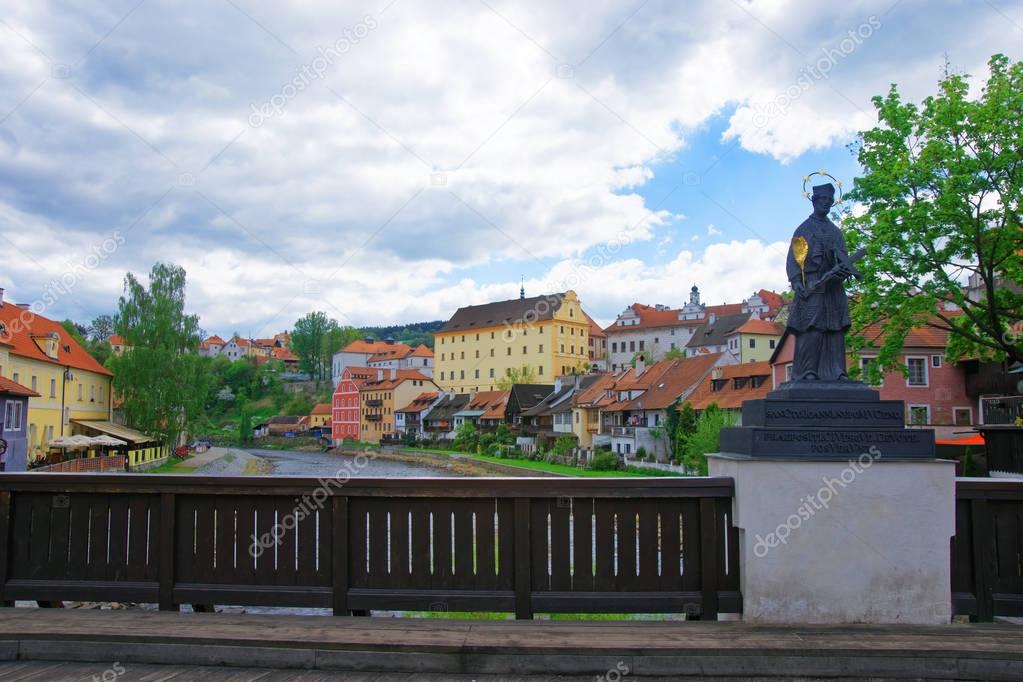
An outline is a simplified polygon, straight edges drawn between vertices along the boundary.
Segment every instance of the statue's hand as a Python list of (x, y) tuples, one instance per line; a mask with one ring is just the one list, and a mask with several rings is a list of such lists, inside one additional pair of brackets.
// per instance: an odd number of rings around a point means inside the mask
[(793, 289), (794, 287), (794, 293), (796, 297), (804, 301), (806, 297), (806, 290), (804, 286), (800, 283), (795, 283)]

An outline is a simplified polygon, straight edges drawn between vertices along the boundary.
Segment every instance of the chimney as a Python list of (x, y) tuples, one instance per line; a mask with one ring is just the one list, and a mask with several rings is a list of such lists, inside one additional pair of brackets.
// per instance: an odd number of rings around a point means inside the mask
[(716, 313), (711, 312), (708, 316), (708, 323), (713, 324), (717, 321), (717, 317)]
[(382, 381), (383, 379), (384, 373), (383, 369), (378, 369), (377, 374), (377, 381)]
[(0, 308), (2, 308), (4, 304), (3, 298), (4, 292), (4, 288), (0, 287)]
[(395, 343), (395, 339), (392, 337), (387, 337), (384, 342), (388, 345), (392, 345)]
[(637, 378), (642, 375), (646, 368), (645, 365), (645, 358), (643, 354), (637, 355), (635, 366), (635, 373)]
[(712, 380), (720, 380), (723, 374), (723, 371), (721, 367), (714, 367), (712, 371)]

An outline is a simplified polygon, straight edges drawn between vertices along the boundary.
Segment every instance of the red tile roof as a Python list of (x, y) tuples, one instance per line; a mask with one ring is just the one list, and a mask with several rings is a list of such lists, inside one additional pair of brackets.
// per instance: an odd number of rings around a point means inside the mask
[(772, 313), (776, 312), (784, 303), (784, 301), (781, 295), (775, 292), (764, 289), (760, 289), (757, 293), (760, 297), (770, 308)]
[(741, 325), (735, 331), (739, 333), (780, 336), (784, 330), (784, 326), (770, 321), (751, 318)]
[[(705, 410), (712, 402), (722, 409), (739, 409), (745, 400), (764, 398), (772, 388), (770, 361), (762, 361), (741, 364), (725, 365), (709, 373), (687, 400), (695, 410)], [(739, 388), (735, 388), (735, 379), (746, 379)], [(753, 387), (753, 377), (758, 377), (761, 382), (758, 387)], [(713, 390), (715, 380), (721, 382), (717, 391)]]
[(419, 344), (413, 351), (411, 355), (415, 357), (434, 357), (434, 352), (429, 347), (424, 344)]
[(424, 392), (413, 399), (411, 403), (400, 409), (395, 410), (395, 412), (410, 413), (418, 413), (428, 408), (438, 397), (438, 392)]
[(123, 337), (117, 335), (113, 335), (109, 337), (108, 342), (112, 345), (125, 345)]
[(224, 339), (223, 339), (217, 335), (213, 335), (204, 340), (208, 343), (215, 344), (224, 345), (225, 343)]
[[(10, 352), (19, 356), (60, 366), (66, 366), (109, 376), (113, 374), (100, 364), (65, 330), (61, 324), (13, 304), (5, 303), (0, 306), (0, 321), (4, 326), (6, 331), (0, 337), (11, 346)], [(33, 337), (45, 336), (56, 333), (59, 338), (56, 359), (50, 358), (36, 343)]]
[(743, 303), (733, 303), (731, 304), (711, 305), (705, 306), (705, 315), (709, 316), (712, 312), (719, 317), (742, 314)]
[(655, 410), (664, 409), (670, 406), (681, 397), (693, 391), (708, 374), (721, 357), (720, 352), (691, 358), (673, 360), (669, 366), (649, 387), (642, 395), (626, 403), (622, 409), (639, 410)]
[(700, 324), (701, 320), (679, 320), (679, 309), (667, 309), (657, 310), (656, 307), (638, 303), (634, 303), (630, 307), (639, 318), (639, 323), (635, 325), (618, 325), (617, 321), (603, 330), (608, 333), (633, 331), (639, 329), (676, 326), (691, 326)]
[(503, 418), (510, 394), (510, 390), (503, 391), (489, 391), (479, 392), (472, 396), (469, 402), (464, 409), (469, 410), (485, 410), (484, 414), (480, 415), (479, 419), (498, 419)]
[(584, 315), (589, 322), (589, 335), (594, 338), (604, 338), (606, 335), (602, 328), (583, 310)]
[(317, 403), (312, 410), (310, 414), (313, 415), (331, 415), (331, 407), (332, 407), (330, 403)]
[(400, 348), (409, 349), (408, 345), (401, 343), (389, 343), (385, 341), (368, 341), (364, 339), (359, 339), (350, 343), (337, 352), (359, 353), (371, 355)]
[(299, 359), (290, 349), (281, 347), (275, 347), (272, 351), (272, 356), (277, 359), (283, 362), (298, 362)]
[[(361, 383), (355, 382), (360, 391), (379, 390), (388, 390), (396, 387), (408, 380), (421, 380), (429, 382), (433, 385), (431, 378), (414, 369), (396, 369), (394, 370), (369, 368), (370, 378)], [(377, 372), (383, 372), (383, 379), (377, 379)], [(395, 372), (395, 378), (391, 380), (390, 375), (391, 370)]]
[(39, 397), (40, 394), (18, 383), (0, 376), (0, 394), (5, 394), (26, 397)]

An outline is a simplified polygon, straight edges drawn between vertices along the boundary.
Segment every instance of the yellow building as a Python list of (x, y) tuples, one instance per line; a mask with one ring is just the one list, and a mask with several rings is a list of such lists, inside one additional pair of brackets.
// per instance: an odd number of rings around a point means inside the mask
[(784, 330), (783, 325), (770, 321), (755, 319), (750, 319), (735, 330), (733, 334), (728, 337), (730, 351), (740, 364), (769, 361)]
[(423, 392), (436, 390), (437, 386), (430, 378), (417, 370), (401, 369), (382, 369), (370, 370), (370, 378), (357, 384), (360, 398), (360, 439), (369, 442), (377, 442), (382, 436), (395, 434), (395, 411), (407, 405)]
[(30, 388), (40, 396), (29, 399), (27, 421), (28, 461), (38, 458), (49, 452), (48, 443), (55, 438), (72, 434), (72, 420), (111, 420), (111, 373), (97, 362), (59, 323), (32, 312), (28, 308), (4, 302), (0, 291), (0, 375)]
[(536, 383), (552, 382), (556, 376), (586, 371), (589, 364), (589, 321), (575, 292), (570, 290), (564, 293), (516, 299), (460, 308), (440, 331), (434, 333), (434, 382), (443, 389), (462, 393), (495, 390), (499, 380), (513, 370), (529, 369)]
[(313, 408), (309, 417), (309, 424), (310, 428), (329, 426), (331, 422), (331, 403), (318, 403)]

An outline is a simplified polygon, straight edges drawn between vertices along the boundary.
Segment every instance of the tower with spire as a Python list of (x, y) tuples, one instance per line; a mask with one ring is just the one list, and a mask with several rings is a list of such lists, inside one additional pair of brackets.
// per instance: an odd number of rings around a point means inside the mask
[(520, 299), (524, 299), (525, 297), (524, 282), (524, 276), (523, 276), (521, 277), (520, 278)]

